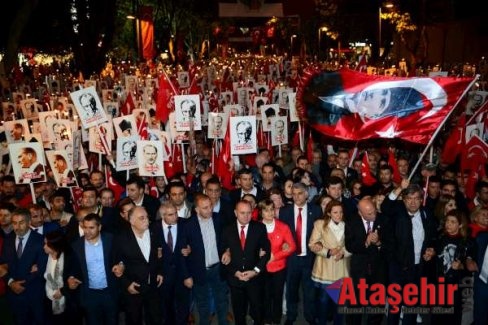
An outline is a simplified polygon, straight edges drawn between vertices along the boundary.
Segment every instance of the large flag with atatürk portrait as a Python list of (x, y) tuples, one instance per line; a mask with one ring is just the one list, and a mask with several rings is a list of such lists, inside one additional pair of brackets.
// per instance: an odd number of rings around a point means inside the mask
[(314, 70), (306, 70), (302, 79), (302, 83), (297, 92), (297, 108), (301, 116), (316, 130), (328, 136), (348, 140), (362, 140), (374, 138), (397, 138), (421, 144), (427, 144), (435, 131), (455, 106), (459, 99), (473, 82), (474, 78), (444, 77), (431, 77), (405, 78), (369, 75), (348, 69), (343, 69), (335, 72), (326, 72)]

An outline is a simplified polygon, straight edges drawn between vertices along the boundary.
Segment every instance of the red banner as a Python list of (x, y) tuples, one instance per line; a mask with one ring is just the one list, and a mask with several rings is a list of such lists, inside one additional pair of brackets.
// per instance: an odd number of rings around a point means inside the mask
[(140, 19), (141, 37), (142, 55), (144, 59), (149, 60), (154, 57), (154, 36), (153, 13), (153, 8), (150, 6), (141, 6), (139, 10)]
[(370, 75), (347, 69), (333, 72), (305, 71), (304, 76), (304, 81), (297, 93), (297, 108), (302, 116), (307, 119), (313, 128), (328, 136), (348, 140), (363, 140), (373, 138), (399, 138), (412, 142), (423, 144), (427, 144), (435, 131), (454, 107), (459, 99), (472, 82), (473, 78), (439, 77), (405, 78)]

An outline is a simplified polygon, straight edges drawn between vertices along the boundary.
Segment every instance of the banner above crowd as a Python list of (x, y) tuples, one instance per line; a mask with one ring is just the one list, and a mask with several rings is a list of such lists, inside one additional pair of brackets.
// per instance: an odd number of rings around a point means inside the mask
[(307, 71), (301, 86), (297, 92), (297, 108), (302, 117), (306, 119), (314, 129), (330, 137), (354, 141), (375, 138), (400, 138), (407, 141), (423, 144), (427, 144), (434, 133), (458, 102), (461, 97), (474, 82), (474, 78), (441, 77), (404, 78), (369, 75), (347, 69), (333, 72)]

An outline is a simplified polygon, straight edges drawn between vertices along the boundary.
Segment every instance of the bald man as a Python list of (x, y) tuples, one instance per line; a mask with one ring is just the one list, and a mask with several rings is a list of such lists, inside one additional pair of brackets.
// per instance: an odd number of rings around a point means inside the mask
[[(345, 239), (346, 249), (353, 254), (351, 258), (350, 269), (350, 275), (356, 288), (360, 279), (364, 279), (368, 285), (375, 283), (385, 284), (387, 279), (386, 272), (386, 264), (384, 244), (384, 237), (387, 232), (387, 226), (384, 218), (380, 215), (371, 199), (365, 198), (358, 202), (358, 213), (350, 218), (349, 222), (346, 223), (345, 234)], [(384, 316), (383, 314), (373, 314), (364, 316), (368, 318), (368, 324), (380, 324)], [(362, 315), (349, 315), (351, 324), (361, 324)]]

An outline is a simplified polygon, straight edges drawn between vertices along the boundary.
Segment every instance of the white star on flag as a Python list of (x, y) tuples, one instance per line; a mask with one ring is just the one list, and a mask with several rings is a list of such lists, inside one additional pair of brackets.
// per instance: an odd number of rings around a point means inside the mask
[(402, 133), (403, 132), (397, 132), (395, 131), (395, 127), (394, 125), (390, 125), (388, 129), (385, 131), (376, 131), (376, 132), (380, 137), (385, 138), (394, 138)]

